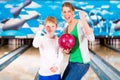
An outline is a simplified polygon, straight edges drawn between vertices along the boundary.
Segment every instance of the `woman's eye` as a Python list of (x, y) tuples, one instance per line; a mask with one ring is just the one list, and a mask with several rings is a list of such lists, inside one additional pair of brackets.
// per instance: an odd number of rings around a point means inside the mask
[(68, 11), (68, 13), (71, 13), (71, 11)]
[(63, 11), (63, 13), (66, 13), (66, 11)]

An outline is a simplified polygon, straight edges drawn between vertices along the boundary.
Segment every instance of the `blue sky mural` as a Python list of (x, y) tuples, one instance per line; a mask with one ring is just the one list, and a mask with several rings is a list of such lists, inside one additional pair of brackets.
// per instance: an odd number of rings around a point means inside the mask
[[(95, 36), (120, 36), (118, 33), (120, 29), (120, 21), (119, 23), (120, 17), (120, 1), (118, 0), (1, 0), (0, 3), (0, 35), (3, 36), (11, 36), (9, 33), (14, 33), (11, 35), (14, 36), (19, 36), (15, 34), (14, 34), (17, 30), (20, 35), (24, 33), (25, 35), (25, 36), (33, 34), (35, 34), (35, 33), (37, 29), (40, 25), (40, 23), (42, 24), (44, 23), (44, 19), (48, 16), (54, 16), (58, 19), (59, 25), (58, 23), (59, 27), (58, 30), (56, 32), (57, 35), (61, 35), (62, 31), (62, 29), (64, 26), (64, 20), (62, 17), (61, 13), (61, 9), (62, 3), (67, 2), (65, 1), (71, 2), (74, 6), (76, 10), (75, 12), (75, 16), (73, 16), (77, 19), (80, 19), (79, 15), (79, 11), (83, 9), (86, 13), (87, 17), (86, 17), (90, 25), (94, 32)], [(13, 26), (15, 22), (19, 22), (16, 27), (13, 27), (12, 24)], [(15, 13), (15, 10), (18, 10), (16, 9), (20, 9), (18, 13)], [(8, 25), (9, 23), (12, 27), (13, 28), (8, 28)], [(21, 23), (21, 18), (22, 20), (23, 23)], [(15, 15), (16, 14), (18, 15)]]

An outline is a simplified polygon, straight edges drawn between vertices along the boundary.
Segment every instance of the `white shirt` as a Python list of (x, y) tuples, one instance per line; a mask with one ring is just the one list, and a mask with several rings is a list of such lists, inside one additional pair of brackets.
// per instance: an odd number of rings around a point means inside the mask
[[(41, 75), (48, 76), (49, 75), (60, 74), (60, 64), (62, 60), (63, 56), (63, 54), (59, 47), (58, 42), (58, 37), (56, 37), (53, 39), (51, 39), (45, 36), (41, 36), (39, 31), (38, 33), (37, 31), (37, 33), (33, 41), (33, 46), (37, 48), (39, 48), (40, 52), (40, 65), (39, 74)], [(50, 68), (54, 65), (58, 67), (58, 68), (57, 72), (54, 73), (50, 71)]]

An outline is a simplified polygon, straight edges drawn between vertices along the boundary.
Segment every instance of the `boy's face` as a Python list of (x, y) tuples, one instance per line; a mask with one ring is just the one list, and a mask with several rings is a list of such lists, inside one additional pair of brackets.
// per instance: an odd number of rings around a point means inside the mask
[(51, 22), (47, 21), (45, 25), (44, 26), (45, 29), (47, 34), (54, 35), (56, 28), (57, 30), (57, 25)]

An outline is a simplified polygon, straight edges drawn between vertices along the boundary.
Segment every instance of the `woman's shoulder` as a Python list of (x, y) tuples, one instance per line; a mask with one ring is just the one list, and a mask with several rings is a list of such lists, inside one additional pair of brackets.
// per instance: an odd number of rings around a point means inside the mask
[(82, 23), (80, 19), (77, 20), (77, 21), (79, 24)]
[(77, 25), (79, 28), (83, 28), (83, 25), (80, 19), (76, 22), (79, 23)]

